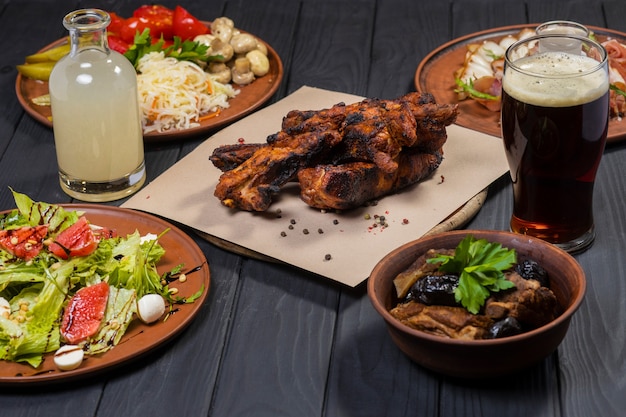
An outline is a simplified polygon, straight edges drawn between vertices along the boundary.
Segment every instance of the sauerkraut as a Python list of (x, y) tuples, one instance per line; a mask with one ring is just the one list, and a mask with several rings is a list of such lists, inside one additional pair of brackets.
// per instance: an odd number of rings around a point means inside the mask
[(151, 52), (140, 59), (137, 68), (138, 72), (137, 76), (139, 101), (142, 114), (142, 122), (144, 134), (152, 132), (165, 132), (173, 130), (183, 130), (199, 126), (203, 118), (218, 117), (221, 110), (229, 107), (228, 100), (236, 96), (239, 91), (229, 84), (223, 84), (216, 81), (211, 76), (195, 63), (188, 61), (180, 61), (174, 58), (165, 57), (163, 52)]

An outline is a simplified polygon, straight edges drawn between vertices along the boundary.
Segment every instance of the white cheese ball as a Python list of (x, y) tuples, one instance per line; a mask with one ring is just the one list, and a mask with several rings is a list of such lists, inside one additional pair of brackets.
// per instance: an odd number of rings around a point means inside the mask
[(162, 296), (158, 294), (146, 294), (138, 301), (137, 306), (137, 312), (140, 320), (147, 324), (152, 323), (156, 321), (164, 314), (165, 310), (165, 302)]
[(3, 317), (8, 318), (11, 312), (11, 308), (10, 304), (5, 298), (1, 297), (0, 298), (0, 316), (5, 316)]
[(78, 368), (82, 363), (84, 356), (84, 352), (80, 346), (72, 345), (64, 345), (57, 350), (54, 356), (54, 362), (57, 367), (61, 370), (66, 371), (72, 370)]

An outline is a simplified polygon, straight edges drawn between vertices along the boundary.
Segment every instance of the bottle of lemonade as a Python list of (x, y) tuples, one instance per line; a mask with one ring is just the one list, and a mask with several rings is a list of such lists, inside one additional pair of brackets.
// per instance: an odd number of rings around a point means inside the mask
[(106, 12), (96, 9), (82, 9), (70, 13), (62, 20), (70, 35), (71, 52), (54, 66), (49, 81), (53, 125), (61, 188), (70, 196), (87, 201), (109, 201), (122, 198), (138, 190), (145, 181), (143, 138), (137, 91), (137, 82), (135, 69), (125, 57), (117, 52), (109, 49), (106, 29), (110, 22), (110, 17)]

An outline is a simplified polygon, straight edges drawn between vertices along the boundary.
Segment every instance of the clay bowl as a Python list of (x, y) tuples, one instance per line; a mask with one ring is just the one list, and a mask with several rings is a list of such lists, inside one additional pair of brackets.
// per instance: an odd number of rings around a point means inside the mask
[[(567, 332), (572, 317), (581, 304), (586, 291), (586, 281), (584, 271), (574, 258), (563, 250), (541, 240), (522, 235), (499, 231), (457, 230), (422, 238), (399, 247), (384, 257), (374, 268), (367, 284), (369, 297), (374, 307), (386, 323), (393, 342), (411, 359), (418, 364), (433, 371), (450, 376), (464, 378), (488, 378), (513, 373), (541, 361), (555, 351)], [(549, 272), (551, 289), (555, 294), (563, 312), (555, 320), (537, 329), (518, 335), (497, 339), (461, 341), (430, 334), (408, 327), (397, 320), (387, 311), (397, 304), (393, 279), (423, 253), (432, 248), (454, 248), (468, 233), (479, 239), (483, 238), (491, 242), (499, 242), (505, 247), (517, 250), (518, 259), (529, 258), (535, 260)]]

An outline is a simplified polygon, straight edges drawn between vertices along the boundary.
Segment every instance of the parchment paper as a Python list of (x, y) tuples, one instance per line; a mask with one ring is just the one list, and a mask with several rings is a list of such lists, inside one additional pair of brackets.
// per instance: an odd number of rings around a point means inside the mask
[[(264, 143), (267, 136), (280, 130), (282, 118), (291, 110), (315, 110), (330, 107), (338, 102), (352, 103), (360, 101), (362, 97), (303, 86), (298, 91), (278, 102), (247, 117), (215, 134), (128, 200), (123, 206), (153, 213), (184, 224), (210, 236), (239, 246), (350, 286), (355, 286), (367, 279), (375, 264), (386, 254), (400, 245), (418, 238), (447, 217), (508, 170), (501, 139), (454, 125), (447, 128), (448, 139), (444, 147), (444, 160), (433, 176), (400, 193), (380, 199), (377, 204), (339, 213), (333, 211), (325, 212), (308, 207), (299, 197), (297, 184), (287, 185), (276, 198), (272, 206), (264, 214), (228, 209), (213, 194), (221, 172), (208, 159), (217, 146), (236, 143), (240, 137), (247, 143)], [(381, 226), (376, 216), (384, 216), (387, 227)]]

